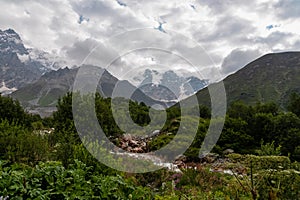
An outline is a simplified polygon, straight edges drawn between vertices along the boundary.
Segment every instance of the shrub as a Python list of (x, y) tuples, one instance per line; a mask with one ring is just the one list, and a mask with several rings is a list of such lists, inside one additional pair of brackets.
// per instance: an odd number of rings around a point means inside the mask
[(251, 163), (252, 163), (253, 168), (258, 169), (276, 169), (280, 168), (285, 169), (289, 169), (291, 163), (289, 158), (285, 156), (262, 156), (248, 155), (244, 155), (233, 153), (226, 156), (229, 158), (234, 162), (238, 162), (245, 165), (245, 166), (250, 167)]

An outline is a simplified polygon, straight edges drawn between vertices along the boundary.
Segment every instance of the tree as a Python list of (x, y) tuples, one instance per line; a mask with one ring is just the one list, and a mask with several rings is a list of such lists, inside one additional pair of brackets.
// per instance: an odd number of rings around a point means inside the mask
[(255, 107), (254, 108), (255, 112), (258, 113), (268, 113), (273, 115), (274, 116), (278, 114), (279, 113), (279, 109), (278, 105), (273, 102), (271, 102), (267, 103), (261, 104), (263, 103), (257, 103)]
[(300, 95), (296, 93), (292, 93), (289, 100), (288, 107), (287, 106), (288, 111), (295, 113), (299, 118), (300, 116)]
[(223, 130), (221, 135), (217, 143), (217, 145), (221, 147), (223, 151), (224, 150), (229, 148), (235, 150), (236, 152), (247, 153), (251, 153), (251, 152), (254, 147), (254, 138), (250, 135), (248, 133), (248, 126), (247, 122), (239, 118), (232, 118), (227, 116), (225, 122)]
[(69, 92), (62, 98), (59, 98), (58, 101), (56, 108), (57, 106), (57, 111), (53, 113), (53, 117), (54, 127), (56, 132), (63, 131), (64, 129), (68, 129), (68, 127), (74, 127), (72, 108), (72, 94), (73, 93)]
[(13, 123), (22, 124), (26, 123), (26, 114), (24, 110), (21, 106), (19, 102), (9, 97), (6, 97), (0, 96), (0, 119), (1, 121), (6, 120), (10, 123), (15, 122)]
[(251, 106), (247, 106), (244, 102), (239, 101), (235, 101), (237, 102), (232, 103), (229, 108), (227, 112), (228, 116), (232, 118), (240, 118), (248, 122), (252, 117), (253, 113), (254, 115), (253, 108)]
[(259, 145), (260, 140), (262, 139), (266, 142), (272, 142), (273, 139), (274, 141), (274, 135), (273, 135), (275, 127), (274, 116), (270, 113), (256, 113), (253, 117), (251, 121), (251, 123), (248, 127), (249, 130), (251, 135), (254, 137), (256, 145)]
[(288, 155), (290, 154), (292, 159), (296, 159), (296, 160), (300, 161), (299, 153), (300, 153), (298, 146), (299, 148), (300, 146), (300, 129), (294, 128), (293, 128), (289, 130), (288, 131), (286, 135), (282, 135), (280, 142), (280, 143), (282, 146), (282, 152), (284, 155)]

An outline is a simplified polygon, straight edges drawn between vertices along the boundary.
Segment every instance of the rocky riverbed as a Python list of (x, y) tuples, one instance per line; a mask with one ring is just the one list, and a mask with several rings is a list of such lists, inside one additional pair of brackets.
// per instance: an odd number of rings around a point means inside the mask
[(144, 153), (149, 153), (149, 148), (148, 146), (149, 142), (159, 135), (159, 132), (150, 136), (143, 137), (137, 136), (133, 136), (128, 134), (121, 137), (117, 138), (118, 142), (118, 146), (128, 152), (124, 153), (117, 153), (120, 154), (126, 154), (126, 155), (134, 158), (139, 159), (151, 160), (155, 165), (160, 166), (167, 168), (172, 171), (179, 172), (182, 170), (191, 168), (195, 169), (199, 167), (209, 166), (211, 172), (215, 172), (226, 173), (231, 175), (236, 174), (242, 175), (246, 173), (246, 171), (243, 167), (237, 168), (233, 170), (227, 168), (227, 164), (231, 162), (225, 155), (232, 153), (234, 153), (234, 151), (230, 149), (225, 150), (222, 156), (218, 154), (213, 153), (209, 153), (200, 157), (198, 161), (190, 161), (186, 156), (182, 155), (177, 157), (173, 163), (165, 162), (163, 158), (160, 158), (154, 155)]

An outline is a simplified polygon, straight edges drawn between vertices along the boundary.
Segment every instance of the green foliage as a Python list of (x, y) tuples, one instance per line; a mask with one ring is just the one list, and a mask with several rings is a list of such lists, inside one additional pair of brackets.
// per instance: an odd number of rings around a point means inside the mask
[(275, 127), (275, 132), (273, 135), (274, 140), (275, 138), (275, 143), (282, 146), (281, 151), (283, 155), (290, 155), (292, 159), (298, 158), (294, 156), (294, 154), (296, 147), (300, 145), (300, 120), (295, 114), (291, 113), (286, 113), (285, 115), (281, 114), (275, 119), (276, 126)]
[(223, 174), (212, 172), (208, 168), (199, 166), (195, 169), (187, 169), (182, 172), (184, 173), (176, 173), (168, 178), (170, 179), (162, 184), (162, 190), (161, 194), (157, 195), (154, 199), (227, 199), (231, 199), (242, 198), (249, 199), (250, 195), (245, 192), (241, 186), (235, 183), (232, 177)]
[(71, 130), (75, 132), (76, 131), (75, 128), (73, 120), (72, 105), (72, 93), (67, 93), (63, 98), (59, 98), (58, 100), (57, 107), (57, 111), (53, 113), (54, 129), (58, 132), (68, 129), (70, 129), (70, 127), (72, 127)]
[(22, 124), (26, 123), (26, 118), (25, 120), (26, 114), (18, 101), (16, 101), (9, 97), (6, 97), (0, 96), (0, 120), (6, 120), (10, 123), (14, 122), (18, 124)]
[(242, 177), (235, 176), (238, 183), (242, 186), (244, 190), (249, 192), (249, 194), (251, 193), (253, 199), (299, 199), (300, 195), (299, 189), (300, 187), (299, 183), (300, 179), (300, 172), (298, 171), (299, 167), (299, 163), (295, 163), (291, 164), (289, 158), (281, 156), (259, 156), (249, 155), (231, 154), (227, 156), (240, 167), (246, 167), (248, 172), (248, 177)]
[(274, 142), (273, 140), (272, 143), (266, 143), (265, 145), (262, 139), (261, 144), (261, 149), (257, 150), (258, 155), (261, 156), (270, 156), (274, 155), (275, 156), (279, 156), (281, 153), (281, 146), (275, 147)]
[(271, 142), (271, 140), (274, 140), (274, 134), (276, 130), (274, 129), (275, 125), (275, 117), (270, 113), (255, 113), (252, 119), (249, 123), (251, 124), (251, 127), (249, 127), (252, 135), (253, 135), (255, 144), (258, 146), (260, 141), (262, 140), (262, 139), (266, 141)]
[(49, 154), (48, 149), (47, 136), (44, 136), (37, 133), (30, 131), (19, 125), (15, 125), (14, 123), (10, 124), (5, 120), (0, 123), (0, 158), (9, 160), (12, 162), (18, 162), (35, 163), (39, 161), (47, 159)]
[(237, 162), (242, 164), (250, 168), (251, 164), (255, 169), (289, 169), (290, 167), (291, 162), (289, 158), (285, 156), (261, 156), (249, 155), (251, 154), (244, 155), (233, 153), (226, 156), (229, 158), (234, 162)]
[[(202, 118), (206, 119), (210, 119), (211, 117), (211, 111), (208, 107), (203, 105), (199, 105), (198, 108), (196, 106), (191, 108), (188, 108), (188, 111), (189, 115), (196, 116), (200, 116)], [(197, 112), (198, 111), (200, 112)]]
[(247, 130), (248, 124), (248, 123), (240, 118), (235, 118), (227, 117), (225, 123), (222, 133), (217, 143), (217, 145), (221, 147), (222, 150), (228, 149), (228, 148), (232, 149), (237, 152), (246, 153), (247, 153), (253, 149), (253, 147), (254, 139), (252, 135), (251, 136)]
[(269, 198), (276, 199), (299, 199), (300, 195), (300, 178), (299, 174), (300, 172), (298, 172), (294, 170), (283, 170), (281, 171), (273, 171), (269, 172), (267, 171), (263, 171), (259, 173), (255, 176), (256, 181), (257, 179), (257, 183), (256, 190), (258, 191), (259, 199), (271, 199)]
[(293, 157), (291, 158), (294, 158), (296, 160), (300, 160), (300, 145), (298, 146), (296, 146), (293, 153)]
[(10, 123), (12, 123), (24, 126), (24, 127), (31, 128), (31, 123), (37, 121), (41, 121), (41, 120), (40, 116), (36, 115), (31, 115), (25, 112), (24, 110), (18, 101), (13, 99), (9, 97), (5, 97), (0, 95), (0, 122), (6, 120)]
[(278, 114), (279, 113), (279, 109), (278, 105), (273, 102), (268, 102), (270, 103), (263, 103), (265, 104), (259, 103), (258, 102), (254, 108), (254, 112), (259, 113), (264, 113), (268, 114), (268, 113), (273, 115), (274, 116)]
[[(128, 130), (130, 130), (134, 133), (135, 130), (130, 126), (131, 122), (129, 119), (131, 117), (133, 121), (137, 124), (141, 126), (146, 126), (150, 121), (149, 112), (149, 108), (143, 103), (139, 103), (131, 101), (126, 100), (122, 98), (117, 98), (112, 100), (111, 98), (104, 98), (98, 93), (96, 93), (95, 98), (95, 109), (98, 120), (101, 127), (104, 132), (107, 136), (119, 136), (123, 134), (123, 130), (120, 129), (120, 127), (124, 127)], [(73, 137), (76, 142), (80, 141), (77, 135), (76, 129), (74, 125), (73, 119), (72, 104), (72, 99), (73, 95), (78, 95), (75, 97), (82, 101), (76, 105), (81, 112), (85, 112), (85, 107), (91, 104), (89, 96), (78, 96), (79, 94), (67, 93), (64, 97), (58, 100), (57, 111), (53, 115), (53, 120), (55, 131), (58, 133), (68, 131), (70, 135), (68, 137)], [(89, 115), (89, 113), (80, 113), (83, 115), (77, 117), (80, 123), (90, 125), (88, 121), (82, 116)], [(127, 113), (126, 107), (127, 103), (129, 103), (129, 113)], [(112, 109), (114, 109), (117, 108), (115, 111), (115, 116), (113, 116)], [(90, 130), (86, 130), (87, 134)], [(117, 124), (115, 120), (119, 123)]]
[(149, 116), (149, 107), (144, 104), (143, 102), (141, 103), (134, 102), (130, 101), (129, 106), (130, 115), (133, 121), (134, 122), (139, 125), (141, 126), (145, 126), (149, 124), (151, 120)]
[(289, 112), (285, 113), (279, 111), (278, 107), (273, 103), (268, 103), (262, 104), (258, 103), (254, 106), (248, 106), (241, 102), (235, 102), (229, 109), (222, 134), (215, 149), (219, 149), (219, 153), (226, 148), (230, 148), (240, 153), (254, 153), (261, 148), (260, 140), (262, 140), (267, 143), (277, 146), (281, 146), (281, 154), (286, 156), (290, 155), (292, 159), (300, 159), (296, 156), (294, 156), (296, 147), (300, 145), (300, 119), (293, 113)]
[(240, 101), (236, 101), (238, 102), (233, 102), (230, 106), (227, 112), (227, 114), (229, 117), (239, 119), (239, 118), (244, 120), (247, 121), (251, 118), (254, 112), (254, 109), (250, 106), (248, 106), (244, 103)]
[(92, 167), (88, 167), (82, 162), (75, 160), (74, 164), (71, 164), (68, 169), (64, 168), (60, 162), (52, 162), (40, 163), (33, 168), (19, 165), (7, 166), (0, 160), (0, 196), (8, 196), (12, 199), (94, 199), (151, 199), (152, 195), (151, 191), (145, 187), (135, 186), (130, 180), (126, 180), (119, 175), (115, 176), (105, 176), (94, 172)]
[(149, 149), (150, 151), (154, 151), (159, 149), (165, 146), (173, 139), (174, 135), (173, 136), (165, 134), (163, 134), (153, 140), (149, 143)]
[[(241, 102), (236, 102), (229, 108), (222, 133), (214, 149), (218, 153), (222, 153), (222, 151), (229, 148), (234, 150), (235, 152), (253, 154), (260, 152), (262, 147), (260, 141), (262, 140), (268, 144), (278, 147), (280, 146), (280, 153), (286, 156), (290, 155), (291, 159), (299, 159), (299, 153), (296, 149), (300, 144), (300, 119), (294, 114), (290, 112), (286, 113), (280, 111), (277, 105), (273, 103), (266, 103), (264, 104), (258, 103), (254, 106), (249, 106)], [(175, 117), (178, 112), (177, 107), (171, 107), (168, 111), (168, 116), (172, 116), (176, 118), (168, 118), (167, 122), (162, 130), (165, 134), (163, 134), (154, 139), (150, 144), (150, 150), (156, 150), (168, 144), (174, 137), (177, 132), (180, 125), (181, 119), (180, 117)], [(198, 155), (198, 151), (207, 132), (210, 120), (200, 119), (197, 134), (191, 146), (185, 154), (192, 160), (197, 160)], [(191, 117), (193, 117), (195, 113), (191, 109)], [(279, 154), (275, 149), (273, 153)], [(186, 131), (189, 131), (188, 126)]]
[(290, 97), (288, 107), (287, 107), (289, 111), (295, 113), (299, 118), (300, 116), (300, 95), (296, 93), (292, 93)]
[[(81, 141), (74, 125), (72, 109), (72, 97), (79, 94), (69, 93), (58, 101), (57, 110), (52, 117), (43, 120), (38, 116), (29, 115), (22, 109), (18, 102), (6, 97), (0, 97), (1, 118), (0, 123), (0, 159), (4, 159), (8, 162), (0, 161), (0, 196), (8, 196), (13, 199), (103, 199), (251, 199), (251, 189), (244, 190), (241, 184), (236, 181), (233, 176), (212, 172), (206, 167), (184, 170), (182, 174), (174, 176), (173, 172), (162, 170), (156, 172), (134, 175), (118, 172), (98, 162), (97, 158), (107, 154), (100, 146), (96, 139)], [(250, 168), (254, 169), (253, 179), (257, 183), (254, 188), (259, 198), (264, 199), (268, 198), (272, 195), (282, 199), (286, 197), (293, 199), (299, 198), (299, 163), (291, 161), (300, 160), (300, 120), (294, 105), (290, 112), (281, 112), (274, 103), (258, 104), (252, 106), (248, 106), (241, 102), (234, 102), (228, 111), (223, 131), (215, 149), (219, 153), (228, 148), (232, 149), (236, 152), (250, 154), (257, 153), (261, 156), (234, 154), (227, 155), (232, 160), (231, 167), (244, 166), (249, 175)], [(197, 127), (197, 133), (190, 147), (185, 153), (187, 160), (197, 162), (199, 150), (206, 135), (211, 121), (209, 108), (200, 106), (200, 119), (191, 107), (189, 115), (181, 116), (180, 109), (175, 106), (167, 109), (167, 119), (162, 129), (160, 124), (151, 124), (151, 127), (147, 126), (150, 122), (150, 108), (144, 104), (130, 101), (120, 98), (115, 99), (105, 98), (96, 93), (95, 100), (95, 109), (99, 123), (107, 136), (114, 138), (123, 134), (125, 130), (132, 134), (149, 134), (151, 130), (161, 129), (161, 133), (148, 144), (149, 149), (153, 151), (170, 144), (170, 150), (176, 151), (186, 145), (190, 139), (187, 133), (194, 133)], [(93, 126), (86, 118), (87, 111), (83, 110), (78, 120), (83, 123)], [(77, 105), (80, 108), (91, 103), (88, 96), (82, 96), (84, 101)], [(120, 164), (119, 160), (114, 160), (110, 154), (105, 159), (112, 164)], [(133, 129), (129, 119), (134, 121), (144, 131)], [(85, 146), (97, 153), (95, 158), (86, 150)], [(157, 111), (156, 118), (163, 119), (164, 113)], [(240, 183), (248, 184), (250, 177), (246, 176)], [(135, 166), (139, 163), (132, 160), (126, 167)], [(93, 134), (88, 125), (84, 133)], [(48, 130), (55, 129), (52, 133), (44, 134), (44, 129)], [(126, 109), (125, 101), (129, 102), (129, 113)], [(179, 141), (175, 144), (171, 142), (175, 136)], [(145, 169), (153, 163), (143, 163)], [(117, 118), (112, 115), (112, 108), (116, 112)], [(175, 135), (180, 127), (182, 134)]]

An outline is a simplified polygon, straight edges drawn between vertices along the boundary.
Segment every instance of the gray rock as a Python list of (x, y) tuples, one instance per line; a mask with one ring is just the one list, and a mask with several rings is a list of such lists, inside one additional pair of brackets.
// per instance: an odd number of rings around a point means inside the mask
[(234, 150), (232, 149), (227, 149), (223, 151), (223, 155), (226, 155), (234, 153)]

